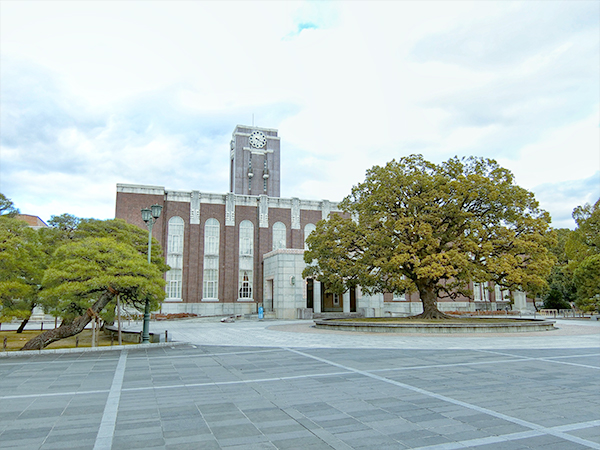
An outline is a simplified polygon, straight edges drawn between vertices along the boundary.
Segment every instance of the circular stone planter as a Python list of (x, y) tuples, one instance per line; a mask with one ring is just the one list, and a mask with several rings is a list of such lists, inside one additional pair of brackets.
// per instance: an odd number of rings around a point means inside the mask
[(443, 333), (447, 334), (462, 333), (505, 333), (547, 331), (557, 329), (553, 326), (555, 322), (542, 319), (512, 319), (510, 322), (503, 319), (488, 319), (479, 323), (454, 323), (449, 321), (445, 323), (419, 323), (416, 319), (414, 323), (394, 323), (344, 320), (336, 319), (321, 319), (315, 321), (315, 328), (348, 331), (376, 332), (383, 333)]

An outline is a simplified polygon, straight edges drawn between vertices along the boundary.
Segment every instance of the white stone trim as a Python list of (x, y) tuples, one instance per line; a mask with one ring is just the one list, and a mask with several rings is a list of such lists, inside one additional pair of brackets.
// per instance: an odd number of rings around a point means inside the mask
[(164, 195), (166, 189), (162, 186), (143, 185), (125, 184), (117, 183), (117, 192), (124, 193), (144, 194), (149, 195)]
[(167, 197), (167, 201), (185, 202), (190, 203), (191, 201), (191, 195), (192, 195), (191, 191), (166, 191)]
[(210, 193), (200, 192), (199, 195), (200, 203), (213, 204), (222, 204), (220, 205), (226, 204), (226, 199), (228, 194), (222, 194)]
[(292, 198), (291, 211), (291, 229), (297, 229), (299, 230), (301, 228), (300, 223), (300, 199), (298, 198)]
[(190, 224), (200, 224), (200, 204), (199, 191), (191, 191), (190, 214)]
[(264, 254), (263, 256), (263, 260), (278, 254), (304, 254), (305, 250), (303, 249), (298, 249), (284, 248), (286, 249), (281, 248), (283, 249), (278, 249)]
[(235, 207), (236, 201), (235, 194), (229, 193), (226, 197), (226, 202), (225, 225), (227, 226), (235, 226)]

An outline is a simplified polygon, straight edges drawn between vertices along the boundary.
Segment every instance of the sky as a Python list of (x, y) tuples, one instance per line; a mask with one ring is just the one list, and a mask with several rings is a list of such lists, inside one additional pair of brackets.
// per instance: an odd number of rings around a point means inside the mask
[(364, 181), (366, 169), (415, 153), (437, 163), (462, 155), (491, 158), (514, 173), (517, 184), (533, 192), (543, 208), (551, 213), (553, 227), (574, 227), (572, 209), (600, 198), (600, 1), (483, 1), (207, 2), (186, 1), (72, 2), (0, 1), (0, 190), (24, 213), (47, 219), (67, 212), (79, 217), (114, 218), (117, 183), (157, 185), (168, 189), (226, 193), (229, 188), (229, 140), (237, 124), (279, 129), (281, 140), (281, 196), (338, 201), (350, 193), (352, 186)]

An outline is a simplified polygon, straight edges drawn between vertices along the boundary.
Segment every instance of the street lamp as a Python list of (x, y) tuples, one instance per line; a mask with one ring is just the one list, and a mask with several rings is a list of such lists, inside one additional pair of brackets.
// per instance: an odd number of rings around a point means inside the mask
[[(149, 209), (146, 208), (141, 210), (142, 218), (149, 230), (148, 239), (148, 263), (151, 264), (152, 229), (153, 225), (160, 216), (162, 211), (162, 205), (155, 204)], [(149, 343), (149, 332), (150, 310), (150, 306), (149, 297), (146, 297), (143, 324), (142, 339), (142, 343)]]

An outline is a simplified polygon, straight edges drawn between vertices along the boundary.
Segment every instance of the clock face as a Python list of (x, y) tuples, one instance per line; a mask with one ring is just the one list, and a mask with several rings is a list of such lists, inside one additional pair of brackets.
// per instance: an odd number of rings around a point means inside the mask
[(258, 148), (262, 148), (266, 145), (266, 141), (267, 141), (266, 137), (262, 132), (258, 131), (254, 131), (251, 135), (249, 139), (249, 142), (252, 147)]

